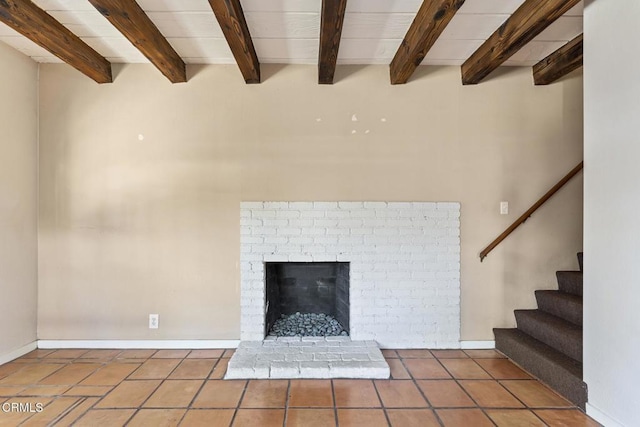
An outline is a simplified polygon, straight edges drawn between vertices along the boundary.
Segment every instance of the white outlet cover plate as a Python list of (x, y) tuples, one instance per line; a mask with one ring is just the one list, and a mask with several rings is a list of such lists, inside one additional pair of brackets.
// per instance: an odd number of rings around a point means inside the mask
[(152, 329), (157, 329), (159, 325), (159, 315), (157, 314), (150, 314), (149, 317), (149, 328)]

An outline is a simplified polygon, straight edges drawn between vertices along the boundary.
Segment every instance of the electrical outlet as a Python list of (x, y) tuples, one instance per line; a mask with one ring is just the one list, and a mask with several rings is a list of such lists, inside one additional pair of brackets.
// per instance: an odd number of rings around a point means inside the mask
[(158, 329), (159, 325), (159, 315), (157, 314), (150, 314), (149, 317), (149, 329)]
[(500, 203), (500, 214), (503, 215), (507, 215), (509, 212), (509, 205), (507, 201), (504, 201)]

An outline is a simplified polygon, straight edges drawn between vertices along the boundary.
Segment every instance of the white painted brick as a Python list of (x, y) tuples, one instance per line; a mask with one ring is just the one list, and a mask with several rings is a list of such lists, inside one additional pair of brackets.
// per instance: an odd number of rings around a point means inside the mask
[[(290, 202), (285, 204), (264, 202), (255, 208), (268, 213), (255, 215), (252, 209), (241, 209), (241, 221), (260, 221), (241, 226), (241, 338), (252, 337), (262, 338), (264, 323), (264, 274), (262, 261), (274, 260), (327, 261), (346, 261), (351, 263), (350, 277), (351, 281), (351, 333), (353, 338), (362, 337), (398, 347), (415, 347), (436, 346), (445, 342), (456, 342), (459, 338), (459, 282), (460, 256), (459, 233), (459, 203), (407, 202)], [(260, 265), (259, 271), (246, 270), (255, 266)], [(294, 234), (288, 234), (288, 230), (295, 229)], [(299, 353), (281, 353), (286, 356)]]
[(435, 202), (412, 202), (411, 204), (412, 208), (420, 209), (422, 211), (432, 211), (437, 209), (437, 203)]
[(280, 378), (284, 379), (289, 378), (299, 378), (300, 374), (300, 367), (299, 362), (288, 362), (275, 362), (271, 363), (270, 374), (270, 378), (276, 379)]
[(276, 216), (276, 211), (274, 210), (253, 210), (252, 213), (252, 218), (262, 219), (271, 218), (275, 218)]
[(313, 361), (314, 359), (314, 355), (310, 353), (295, 353), (293, 354), (287, 354), (283, 355), (285, 361), (294, 362)]
[[(337, 241), (336, 243), (343, 247), (346, 246), (357, 245), (361, 245), (363, 244), (366, 237), (364, 236), (339, 236), (337, 237)], [(321, 244), (317, 240), (316, 238), (316, 243)]]
[(460, 273), (459, 271), (456, 271), (452, 272), (436, 272), (434, 276), (438, 279), (459, 279), (460, 277)]
[(325, 232), (328, 235), (348, 235), (350, 234), (350, 230), (347, 228), (344, 229), (340, 228), (328, 228), (330, 229), (326, 229)]
[(387, 276), (387, 272), (383, 271), (375, 271), (373, 272), (363, 272), (362, 275), (363, 280), (368, 281), (382, 280), (386, 280), (388, 278)]
[(415, 206), (410, 202), (389, 202), (388, 204), (388, 208), (391, 209), (410, 209)]
[(312, 211), (302, 210), (301, 213), (300, 217), (303, 218), (323, 218), (326, 216), (324, 211)]
[[(304, 235), (318, 236), (321, 235), (330, 234), (332, 233), (328, 233), (329, 229), (319, 228), (302, 228), (301, 234)], [(348, 233), (348, 230), (345, 230), (346, 233)]]
[(291, 227), (304, 229), (305, 228), (312, 227), (314, 222), (314, 219), (310, 218), (309, 219), (305, 219), (299, 218), (301, 219), (289, 219), (289, 226)]
[(375, 218), (375, 210), (367, 209), (352, 209), (354, 210), (350, 210), (352, 219), (353, 218), (360, 218), (364, 219)]
[(374, 216), (373, 218), (364, 218), (362, 222), (362, 225), (366, 227), (384, 227), (386, 224), (386, 219), (378, 218)]
[(399, 230), (395, 228), (389, 228), (386, 227), (382, 228), (377, 228), (373, 229), (373, 233), (374, 235), (383, 236), (388, 236), (395, 235), (399, 234)]
[(285, 245), (278, 245), (277, 248), (277, 253), (285, 254), (300, 253), (302, 249), (302, 245), (283, 244)]
[(313, 261), (313, 257), (311, 255), (297, 254), (290, 254), (289, 257), (289, 262), (309, 262)]
[(338, 208), (338, 203), (336, 202), (313, 202), (313, 208), (316, 210), (333, 210)]
[(295, 245), (313, 244), (315, 241), (313, 237), (307, 236), (293, 236), (287, 238), (287, 243)]
[(300, 362), (300, 371), (301, 377), (306, 378), (331, 378), (330, 371), (329, 362), (323, 361), (312, 361), (310, 362)]
[(264, 243), (264, 237), (260, 236), (243, 236), (241, 239), (241, 245), (260, 244)]
[(314, 222), (314, 226), (317, 227), (336, 227), (338, 224), (339, 220), (337, 219), (315, 219)]
[[(338, 236), (326, 236), (322, 235), (324, 236), (314, 236), (312, 241), (316, 244), (321, 245), (337, 245), (340, 237)], [(349, 238), (351, 237), (346, 237)]]
[[(335, 361), (342, 360), (341, 355), (340, 353), (334, 353), (328, 352), (330, 353), (318, 353), (313, 355), (315, 361)], [(337, 346), (336, 349), (338, 348)]]
[[(394, 219), (388, 218), (386, 221), (386, 227), (395, 227), (393, 228), (402, 227), (413, 227), (414, 225), (413, 220), (411, 219)], [(417, 232), (421, 232), (421, 230), (417, 227), (413, 228), (411, 228)], [(265, 225), (267, 225), (266, 220), (265, 221)]]
[(274, 227), (252, 227), (251, 229), (251, 233), (252, 235), (263, 236), (275, 235), (277, 231), (278, 230)]
[(330, 211), (326, 211), (326, 217), (329, 218), (349, 218), (352, 216), (351, 215), (350, 211), (346, 210), (337, 210), (333, 211), (329, 210)]
[(264, 206), (264, 202), (246, 201), (245, 202), (241, 202), (241, 209), (252, 210), (262, 210)]
[[(379, 262), (374, 264), (374, 271), (383, 271), (387, 273), (398, 271), (399, 267), (399, 263), (383, 263)], [(388, 274), (386, 277), (388, 278)]]
[(350, 234), (353, 235), (368, 235), (373, 233), (373, 228), (366, 227), (368, 228), (351, 228), (350, 230)]
[(338, 260), (336, 255), (334, 254), (325, 254), (321, 253), (319, 254), (315, 253), (311, 255), (314, 262), (337, 262)]
[(308, 245), (302, 247), (302, 251), (303, 253), (314, 254), (324, 253), (327, 249), (325, 246), (319, 245)]
[(263, 205), (264, 209), (271, 210), (284, 210), (288, 209), (290, 203), (286, 202), (263, 202)]
[(399, 211), (394, 209), (389, 208), (386, 210), (377, 210), (376, 213), (376, 217), (381, 218), (397, 218), (399, 215)]
[(257, 280), (263, 280), (264, 276), (260, 273), (251, 271), (252, 272), (242, 272), (241, 274), (241, 278), (242, 280), (247, 282)]
[(343, 361), (359, 361), (363, 362), (370, 361), (371, 359), (368, 353), (346, 353), (341, 355)]
[(313, 202), (289, 202), (289, 209), (294, 209), (302, 211), (305, 210), (313, 210)]
[(248, 289), (243, 291), (242, 296), (244, 298), (248, 298), (252, 300), (256, 300), (262, 297), (264, 293), (263, 292), (262, 290), (258, 289)]
[(300, 235), (302, 231), (300, 228), (293, 228), (289, 227), (289, 228), (284, 227), (282, 228), (278, 228), (276, 234), (278, 235), (287, 236), (291, 236)]
[(339, 208), (344, 209), (361, 209), (365, 206), (363, 202), (338, 202), (338, 204)]
[(364, 202), (364, 208), (367, 209), (374, 209), (372, 210), (379, 209), (386, 209), (388, 205), (387, 202)]
[(340, 227), (345, 228), (349, 228), (362, 227), (363, 221), (364, 220), (358, 219), (343, 219), (339, 221), (339, 223)]
[(248, 227), (262, 226), (263, 224), (263, 220), (261, 219), (247, 218), (245, 217), (240, 219), (240, 225), (243, 227), (250, 226)]
[(288, 254), (277, 253), (275, 254), (265, 254), (264, 257), (264, 261), (267, 262), (284, 262), (288, 261)]
[(460, 209), (460, 203), (456, 202), (438, 202), (437, 205), (437, 209), (440, 210), (451, 210), (456, 211)]
[(254, 369), (254, 376), (250, 378), (261, 379), (269, 379), (270, 377), (270, 371), (271, 363), (265, 362), (256, 362), (253, 369)]
[(277, 210), (276, 213), (276, 218), (289, 219), (296, 219), (300, 217), (300, 211), (296, 210)]
[(289, 224), (289, 220), (287, 219), (264, 219), (263, 221), (263, 225), (269, 227), (281, 227), (288, 226)]
[(262, 244), (264, 245), (252, 245), (251, 248), (253, 253), (271, 253), (275, 252), (277, 246), (273, 245), (266, 245)]

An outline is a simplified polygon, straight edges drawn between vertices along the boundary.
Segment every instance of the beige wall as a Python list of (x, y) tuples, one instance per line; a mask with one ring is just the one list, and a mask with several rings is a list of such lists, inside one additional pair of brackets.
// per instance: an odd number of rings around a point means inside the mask
[(0, 322), (0, 357), (34, 341), (36, 337), (37, 268), (37, 84), (38, 66), (30, 59), (0, 42)]
[[(575, 254), (582, 246), (582, 181), (576, 179), (481, 264), (477, 256), (480, 250), (582, 158), (582, 79), (580, 74), (548, 87), (533, 87), (530, 69), (505, 69), (481, 85), (462, 87), (458, 68), (421, 68), (414, 81), (404, 86), (390, 86), (387, 66), (340, 67), (335, 86), (317, 86), (315, 66), (263, 66), (264, 83), (246, 86), (235, 66), (190, 67), (190, 82), (173, 86), (151, 66), (134, 65), (118, 68), (113, 85), (98, 85), (64, 65), (41, 66), (41, 119), (39, 289), (39, 333), (41, 339), (237, 339), (239, 335), (239, 201), (244, 200), (336, 200), (461, 201), (462, 337), (466, 340), (492, 340), (492, 327), (513, 325), (513, 308), (534, 307), (533, 289), (555, 287), (554, 270), (575, 267)], [(147, 314), (160, 313), (160, 330), (147, 330)], [(512, 214), (499, 216), (499, 201), (509, 200)]]

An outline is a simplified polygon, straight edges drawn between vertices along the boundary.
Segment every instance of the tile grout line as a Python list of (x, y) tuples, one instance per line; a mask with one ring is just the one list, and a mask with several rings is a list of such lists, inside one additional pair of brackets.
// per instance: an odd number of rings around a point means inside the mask
[[(89, 349), (76, 358), (70, 358), (68, 362), (64, 363), (56, 363), (64, 366), (37, 381), (39, 382), (53, 375), (68, 366), (70, 366), (83, 355), (88, 353)], [(76, 407), (87, 398), (83, 398), (78, 398), (77, 402), (53, 420), (55, 422), (62, 418), (63, 414), (65, 417), (71, 410), (71, 409)], [(41, 358), (33, 358), (38, 361), (33, 363), (34, 365), (45, 364), (54, 364), (52, 363), (47, 363), (46, 356), (53, 354), (58, 350), (53, 350), (46, 354)], [(63, 396), (59, 395), (54, 396), (49, 396), (53, 399), (44, 407), (47, 407)], [(37, 414), (32, 414), (22, 421), (21, 421), (19, 425), (23, 425)], [(24, 385), (24, 391), (27, 390), (32, 386), (37, 386), (38, 384), (32, 384)], [(31, 364), (25, 363), (25, 366), (15, 372), (17, 373)], [(43, 396), (33, 396), (36, 397), (45, 397)], [(98, 368), (95, 372), (102, 368)], [(87, 377), (93, 373), (92, 371)], [(70, 387), (66, 392), (73, 387)], [(82, 382), (86, 377), (81, 380)]]
[[(130, 416), (124, 424), (124, 426), (128, 425), (132, 420), (140, 411), (144, 405), (160, 387), (180, 364), (180, 361), (164, 378), (160, 379), (160, 382), (140, 405), (134, 408), (117, 408), (118, 409), (134, 409), (134, 413)], [(112, 390), (101, 397), (92, 407), (87, 410), (87, 412), (92, 409), (103, 400), (114, 390), (123, 383), (129, 379), (129, 377), (139, 370), (145, 363), (154, 359), (153, 356), (159, 352), (157, 351), (148, 358), (116, 385), (114, 386)], [(148, 378), (138, 379), (138, 381), (149, 381), (158, 380), (158, 378), (152, 379)], [(170, 358), (155, 358), (159, 360), (166, 360)], [(188, 351), (186, 355), (182, 359), (183, 361), (191, 351)], [(112, 410), (116, 408), (102, 408), (108, 410)]]
[[(476, 404), (476, 408), (480, 410), (487, 419), (495, 426), (497, 425), (495, 421), (487, 414), (484, 408), (480, 406), (470, 393), (460, 384), (459, 379), (454, 376), (438, 358), (436, 358), (437, 361), (443, 368), (451, 377), (461, 390), (468, 395), (469, 398)], [(475, 364), (484, 372), (489, 376), (490, 380), (493, 380), (497, 382), (490, 373), (485, 370), (478, 364), (474, 361)], [(468, 359), (473, 360), (472, 357)]]
[[(97, 404), (113, 390), (116, 386), (110, 387), (112, 386), (107, 386), (112, 388), (110, 390), (100, 397), (96, 396), (84, 396), (81, 401), (81, 402), (78, 406), (88, 400), (88, 399), (95, 398), (96, 400), (93, 404), (88, 407), (85, 411), (80, 414), (79, 414), (77, 418), (70, 423), (73, 424), (80, 419), (86, 415), (90, 410), (94, 409), (95, 405)], [(99, 368), (77, 383), (76, 386), (80, 386), (79, 384), (87, 378), (92, 375), (104, 368), (104, 366), (101, 368)], [(115, 357), (106, 364), (115, 363), (119, 363), (113, 361), (117, 359)], [(147, 359), (140, 359), (143, 360), (149, 360)], [(56, 420), (56, 421), (60, 421), (61, 419), (60, 420)], [(118, 353), (121, 354), (122, 352)], [(154, 353), (151, 354), (155, 354), (155, 351)], [(142, 365), (141, 363), (140, 366)], [(69, 414), (68, 412), (67, 415)], [(129, 421), (128, 419), (127, 422)]]
[(287, 381), (287, 389), (285, 399), (284, 410), (285, 410), (283, 422), (283, 427), (287, 427), (286, 426), (288, 420), (289, 406), (289, 402), (291, 385), (291, 381), (289, 378)]
[[(177, 423), (178, 427), (184, 420), (189, 411), (191, 410), (192, 406), (197, 398), (201, 393), (203, 389), (209, 380), (209, 376), (213, 373), (213, 371), (223, 357), (225, 350), (223, 350), (222, 354), (218, 359), (212, 366), (208, 373), (204, 377), (202, 384), (196, 392), (186, 408), (185, 412)], [(175, 368), (177, 369), (186, 360), (186, 358)]]
[[(426, 395), (417, 383), (417, 381), (414, 377), (413, 373), (408, 369), (404, 362), (404, 358), (400, 357), (400, 354), (396, 352), (398, 357), (401, 364), (407, 372), (414, 385), (418, 390), (425, 400), (431, 409), (431, 410), (440, 426), (445, 427), (443, 422), (437, 413), (435, 409), (429, 400)], [(434, 358), (435, 360), (435, 357), (431, 351), (427, 350)]]
[[(144, 407), (144, 405), (155, 393), (164, 383), (168, 378), (186, 358), (191, 352), (191, 349), (182, 359), (164, 378), (160, 380), (160, 382), (141, 404), (135, 409), (132, 415), (124, 424), (126, 427)], [(118, 385), (122, 384), (124, 382), (139, 369), (145, 364), (143, 363), (135, 370), (122, 380)], [(157, 358), (161, 360), (167, 360), (164, 358)], [(152, 360), (151, 356), (147, 361)], [(154, 379), (147, 379), (152, 381)], [(154, 355), (158, 353), (156, 352)]]
[(339, 427), (338, 409), (337, 404), (335, 389), (334, 379), (330, 379), (331, 389), (332, 393), (333, 405), (334, 419), (336, 427)]
[[(249, 380), (244, 379), (245, 383), (241, 394), (239, 399), (238, 400), (234, 409), (234, 413), (231, 420), (230, 425), (233, 425), (237, 416), (240, 406), (241, 403), (246, 393), (247, 387), (248, 389)], [(233, 380), (231, 381), (235, 381), (237, 380)]]
[[(386, 420), (388, 424), (388, 427), (392, 425), (389, 418), (387, 411), (387, 409), (383, 402), (378, 389), (377, 388), (376, 382), (375, 380), (371, 380), (373, 384), (374, 390), (375, 391), (380, 403), (382, 409)], [(391, 379), (392, 378), (388, 379), (391, 380)]]

